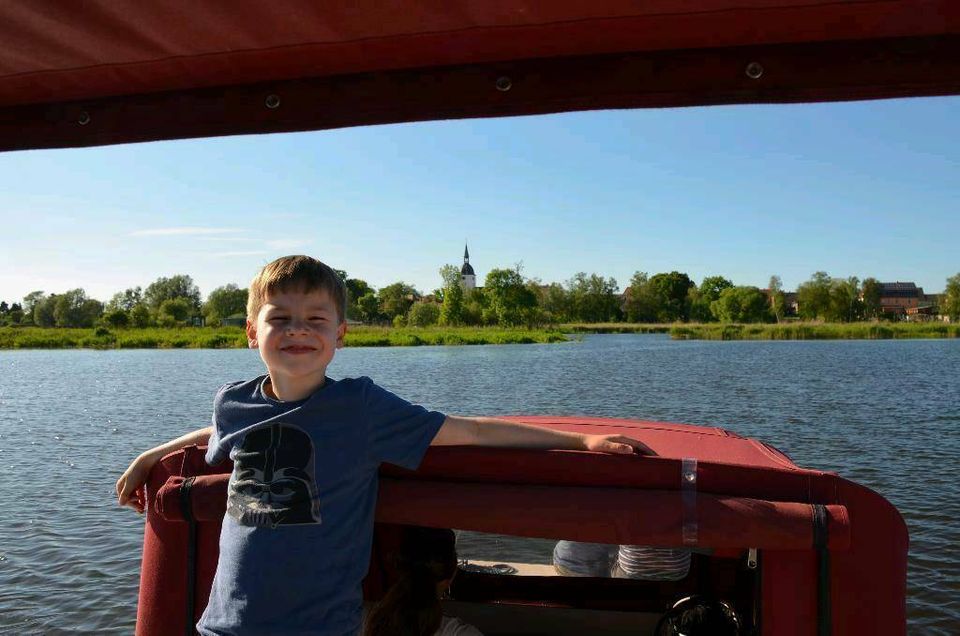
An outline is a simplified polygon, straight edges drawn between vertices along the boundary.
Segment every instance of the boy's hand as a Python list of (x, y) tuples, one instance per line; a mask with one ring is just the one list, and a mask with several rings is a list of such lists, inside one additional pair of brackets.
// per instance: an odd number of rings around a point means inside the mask
[(212, 427), (206, 427), (186, 434), (143, 453), (135, 459), (116, 482), (116, 492), (120, 506), (129, 506), (142, 515), (146, 506), (145, 496), (143, 487), (153, 466), (166, 454), (179, 450), (189, 445), (206, 444), (212, 432)]
[(615, 454), (624, 454), (657, 455), (654, 451), (644, 444), (634, 439), (620, 435), (586, 435), (583, 440), (585, 450)]
[(150, 453), (144, 453), (136, 458), (116, 482), (116, 491), (119, 504), (133, 509), (142, 514), (146, 506), (144, 486), (150, 471), (159, 458)]

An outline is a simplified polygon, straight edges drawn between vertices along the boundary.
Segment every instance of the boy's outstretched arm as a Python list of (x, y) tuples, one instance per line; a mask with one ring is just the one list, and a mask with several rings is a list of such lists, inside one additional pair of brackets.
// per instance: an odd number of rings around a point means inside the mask
[(631, 454), (656, 455), (654, 451), (641, 442), (625, 436), (617, 435), (585, 435), (576, 433), (556, 431), (536, 426), (510, 422), (493, 418), (475, 417), (447, 416), (439, 431), (433, 440), (431, 445), (473, 445), (480, 446), (549, 449), (585, 450), (619, 454)]
[(212, 427), (207, 427), (189, 433), (144, 452), (135, 459), (116, 482), (116, 490), (118, 501), (121, 506), (131, 507), (139, 513), (143, 513), (146, 504), (142, 488), (153, 466), (164, 456), (187, 446), (195, 444), (203, 444), (207, 442), (212, 432)]

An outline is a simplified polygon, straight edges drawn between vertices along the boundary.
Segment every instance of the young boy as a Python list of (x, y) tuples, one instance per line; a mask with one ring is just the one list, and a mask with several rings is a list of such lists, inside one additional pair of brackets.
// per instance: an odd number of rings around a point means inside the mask
[(290, 634), (353, 636), (359, 631), (362, 605), (361, 582), (368, 568), (380, 462), (388, 462), (415, 470), (429, 445), (472, 445), (591, 450), (614, 453), (652, 453), (644, 444), (622, 436), (583, 436), (485, 418), (449, 416), (409, 403), (363, 377), (335, 381), (324, 375), (337, 349), (344, 345), (346, 291), (341, 279), (330, 267), (308, 256), (290, 256), (268, 263), (249, 285), (246, 329), (250, 348), (257, 348), (269, 373), (253, 380), (227, 384), (219, 390), (214, 402), (213, 425), (149, 450), (136, 458), (116, 483), (119, 502), (142, 512), (146, 504), (141, 489), (152, 466), (166, 454), (191, 444), (208, 443), (207, 461), (215, 465), (228, 456), (235, 462), (228, 488), (228, 506), (221, 530), (219, 559), (208, 605), (196, 629), (203, 635)]

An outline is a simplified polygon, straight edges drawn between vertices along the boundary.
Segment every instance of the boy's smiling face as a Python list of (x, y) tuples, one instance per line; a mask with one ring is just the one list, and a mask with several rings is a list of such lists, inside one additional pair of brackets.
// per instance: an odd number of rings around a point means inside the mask
[(347, 324), (340, 321), (334, 301), (325, 290), (309, 291), (288, 291), (269, 294), (260, 309), (255, 321), (247, 320), (247, 334), (250, 347), (257, 348), (270, 374), (273, 392), (282, 400), (302, 399), (322, 385), (327, 367), (333, 359), (336, 349), (342, 347)]

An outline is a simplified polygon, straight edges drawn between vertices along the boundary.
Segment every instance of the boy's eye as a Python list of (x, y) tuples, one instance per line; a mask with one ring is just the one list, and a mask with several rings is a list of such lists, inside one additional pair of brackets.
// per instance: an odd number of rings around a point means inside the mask
[(275, 316), (270, 316), (267, 320), (269, 321), (267, 322), (272, 322), (286, 320), (287, 318), (286, 316), (278, 315), (273, 315)]
[(312, 321), (323, 321), (327, 320), (325, 316), (311, 316), (310, 319)]

